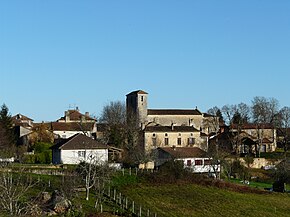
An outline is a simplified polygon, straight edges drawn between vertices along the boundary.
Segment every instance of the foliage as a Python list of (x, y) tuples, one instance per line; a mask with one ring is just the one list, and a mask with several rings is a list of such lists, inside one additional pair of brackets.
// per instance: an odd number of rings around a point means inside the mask
[(52, 153), (50, 149), (50, 147), (53, 145), (49, 143), (39, 142), (40, 143), (36, 143), (33, 148), (34, 148), (34, 154), (29, 155), (25, 155), (23, 158), (23, 162), (33, 164), (31, 163), (42, 164), (50, 164), (52, 161)]
[(0, 114), (0, 141), (1, 157), (10, 157), (14, 155), (15, 153), (15, 146), (16, 138), (13, 127), (12, 118), (10, 114), (9, 115), (9, 110), (7, 106), (4, 103), (1, 107)]
[(275, 180), (283, 183), (289, 183), (290, 185), (290, 170), (289, 161), (285, 160), (281, 162), (276, 168), (277, 169), (273, 171), (273, 175)]
[(151, 183), (159, 184), (164, 183), (175, 183), (179, 181), (188, 181), (190, 182), (194, 177), (193, 173), (188, 169), (184, 168), (184, 165), (182, 161), (172, 160), (167, 162), (160, 166), (158, 172), (154, 173), (141, 173), (141, 177), (145, 179), (147, 181)]
[(247, 169), (244, 165), (243, 166), (239, 160), (234, 160), (232, 163), (232, 175), (236, 178), (242, 179), (245, 180), (249, 180), (250, 176), (248, 168)]

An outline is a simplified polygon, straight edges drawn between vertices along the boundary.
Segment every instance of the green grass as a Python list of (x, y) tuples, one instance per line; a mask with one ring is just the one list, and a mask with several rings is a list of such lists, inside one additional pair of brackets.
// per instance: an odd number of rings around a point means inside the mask
[(210, 187), (206, 187), (193, 184), (179, 185), (171, 185), (154, 186), (150, 186), (140, 185), (133, 188), (127, 188), (123, 191), (127, 196), (139, 203), (147, 207), (151, 207), (151, 210), (158, 213), (158, 216), (189, 216), (193, 217), (202, 216), (241, 216), (256, 217), (263, 216), (271, 217), (277, 216), (281, 217), (285, 216), (289, 216), (290, 204), (290, 194), (284, 194), (273, 193), (265, 194), (241, 193)]

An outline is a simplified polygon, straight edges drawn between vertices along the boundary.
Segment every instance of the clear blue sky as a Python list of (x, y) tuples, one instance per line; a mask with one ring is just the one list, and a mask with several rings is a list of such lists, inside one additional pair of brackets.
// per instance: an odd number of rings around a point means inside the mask
[(103, 1), (91, 0), (42, 0), (11, 0), (0, 2), (0, 103), (6, 103), (12, 114), (21, 113), (30, 117), (37, 121), (49, 121), (58, 119), (70, 105), (76, 104), (82, 112), (88, 111), (98, 117), (104, 105), (111, 101), (125, 100), (125, 95), (133, 90), (142, 89), (149, 93), (149, 108), (199, 108), (204, 112), (211, 107), (243, 102), (250, 103), (254, 96), (276, 97), (282, 106), (290, 106), (290, 0), (253, 0), (229, 1), (219, 0), (107, 0)]

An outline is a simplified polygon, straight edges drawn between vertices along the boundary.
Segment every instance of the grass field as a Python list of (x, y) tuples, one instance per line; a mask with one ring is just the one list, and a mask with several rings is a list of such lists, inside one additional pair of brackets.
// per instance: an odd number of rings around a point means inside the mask
[(231, 217), (236, 216), (259, 217), (276, 217), (290, 216), (290, 195), (288, 194), (271, 193), (263, 194), (243, 193), (239, 193), (213, 187), (206, 187), (193, 184), (187, 184), (185, 185), (169, 185), (151, 186), (141, 185), (124, 189), (124, 193), (132, 199), (158, 213), (158, 216), (174, 216), (178, 217), (183, 216), (189, 216), (193, 217), (202, 216), (227, 216)]

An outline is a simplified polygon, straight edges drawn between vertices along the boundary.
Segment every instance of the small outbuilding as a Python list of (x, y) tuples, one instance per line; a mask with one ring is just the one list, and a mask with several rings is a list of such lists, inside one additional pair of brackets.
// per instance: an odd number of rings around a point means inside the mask
[(201, 149), (197, 147), (161, 147), (157, 148), (157, 156), (158, 154), (157, 166), (159, 166), (166, 162), (170, 160), (176, 160), (183, 161), (185, 169), (186, 168), (190, 168), (193, 172), (198, 173), (215, 173), (220, 171), (220, 166), (218, 165), (213, 165), (212, 162), (211, 158), (207, 157), (207, 156), (206, 152)]

